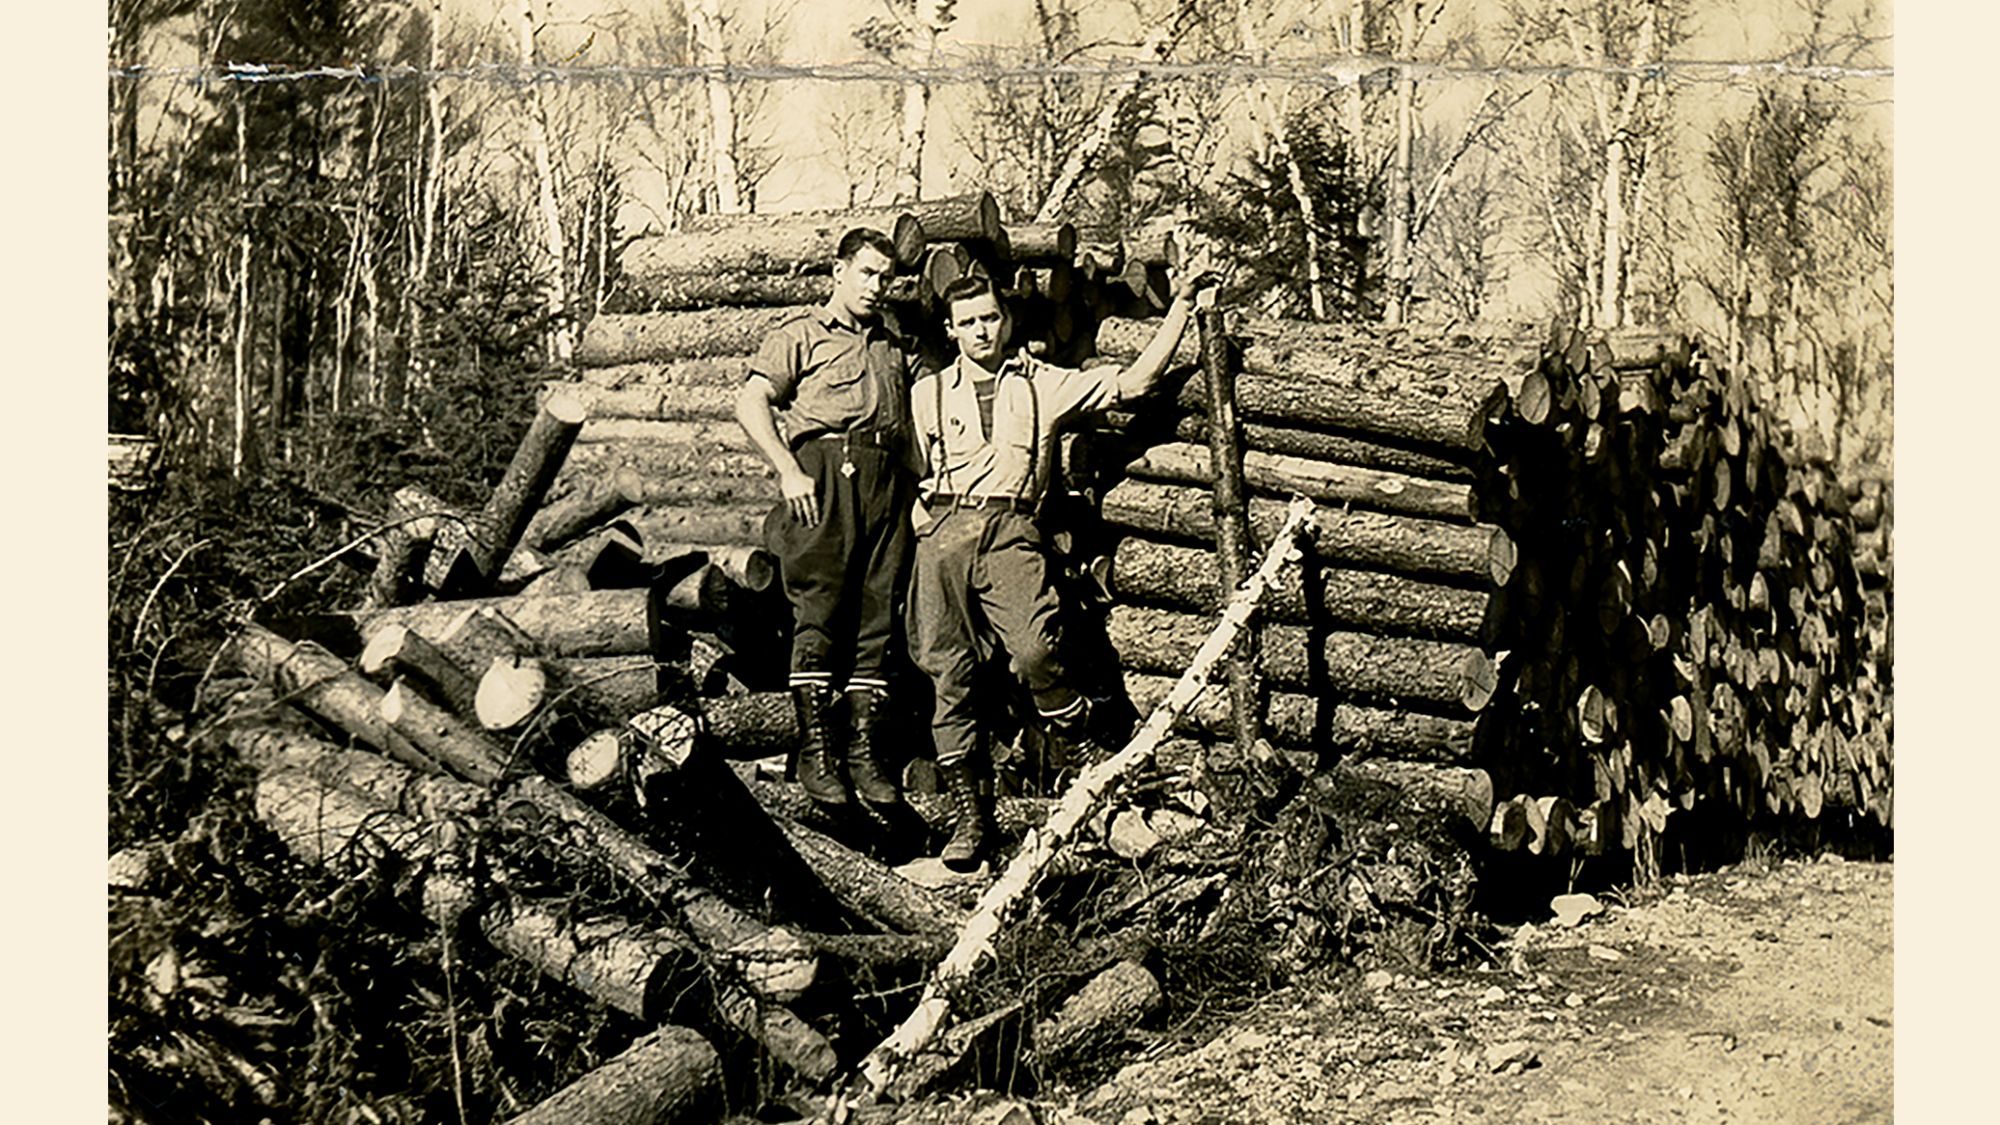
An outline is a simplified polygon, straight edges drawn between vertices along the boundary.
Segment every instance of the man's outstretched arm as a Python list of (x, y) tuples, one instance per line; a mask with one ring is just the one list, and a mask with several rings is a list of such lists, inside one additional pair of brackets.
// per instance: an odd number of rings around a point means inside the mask
[(1217, 277), (1205, 262), (1190, 263), (1175, 278), (1172, 301), (1160, 326), (1138, 358), (1117, 376), (1119, 399), (1127, 400), (1147, 394), (1155, 387), (1167, 368), (1191, 317), (1196, 293), (1200, 288), (1217, 283)]

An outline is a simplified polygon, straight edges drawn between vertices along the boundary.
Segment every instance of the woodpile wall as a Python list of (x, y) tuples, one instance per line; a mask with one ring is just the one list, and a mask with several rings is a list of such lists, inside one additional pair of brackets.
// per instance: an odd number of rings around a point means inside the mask
[[(1329, 829), (1310, 816), (1241, 871), (1320, 883), (1285, 920), (1291, 957), (1399, 906), (1416, 919), (1467, 897), (1467, 856), (1485, 846), (1548, 856), (1625, 849), (1647, 862), (1676, 811), (1721, 807), (1744, 819), (1893, 818), (1890, 707), (1893, 495), (1886, 481), (1842, 482), (1794, 452), (1743, 372), (1723, 371), (1684, 335), (1386, 329), (1242, 319), (1228, 322), (1253, 552), (1268, 544), (1293, 493), (1320, 505), (1309, 551), (1270, 593), (1256, 629), (1262, 728), (1331, 808), (1367, 808), (1375, 827)], [(855, 214), (723, 218), (628, 249), (619, 310), (585, 326), (574, 373), (550, 382), (516, 458), (479, 512), (460, 512), (413, 487), (398, 492), (375, 543), (370, 605), (333, 615), (332, 648), (253, 626), (234, 650), (256, 705), (226, 736), (261, 772), (257, 810), (303, 860), (349, 870), (386, 861), (430, 866), (414, 905), (434, 916), (470, 920), (488, 943), (612, 1007), (661, 1022), (659, 997), (712, 973), (714, 1027), (676, 1031), (631, 1053), (695, 1105), (716, 1083), (705, 1034), (747, 1037), (812, 1087), (849, 1051), (819, 1030), (855, 1017), (851, 1001), (815, 1012), (814, 979), (920, 971), (964, 916), (963, 890), (911, 882), (781, 780), (727, 764), (784, 753), (796, 737), (785, 681), (785, 606), (761, 531), (777, 485), (733, 420), (733, 397), (764, 334), (827, 296), (826, 255)], [(1066, 437), (1060, 554), (1081, 598), (1076, 631), (1116, 653), (1097, 665), (1143, 716), (1188, 665), (1223, 603), (1201, 346), (1190, 328), (1168, 387)], [(1163, 226), (1108, 239), (1062, 225), (1006, 225), (986, 195), (868, 216), (897, 242), (896, 312), (942, 357), (936, 293), (966, 271), (986, 271), (1012, 296), (1019, 342), (1058, 363), (1124, 363), (1150, 338), (1179, 246)], [(1145, 803), (1107, 811), (1069, 866), (1155, 864), (1144, 885), (1106, 891), (1095, 926), (1143, 919), (1209, 935), (1232, 899), (1195, 769), (1231, 768), (1230, 690), (1214, 684), (1188, 714)], [(575, 864), (662, 907), (642, 921), (473, 891), (452, 869), (452, 819), (476, 815), (521, 838), (560, 839)], [(1132, 1016), (1080, 998), (1040, 1011), (1049, 1057)], [(868, 829), (910, 857), (933, 845), (945, 811), (915, 786), (913, 823)], [(1129, 994), (1145, 968), (1122, 947), (1078, 929), (1073, 941)], [(1015, 835), (1047, 816), (1046, 800), (1002, 802), (1002, 829)], [(1343, 880), (1317, 880), (1333, 853), (1366, 859)], [(1418, 846), (1395, 834), (1397, 815), (1434, 825)]]

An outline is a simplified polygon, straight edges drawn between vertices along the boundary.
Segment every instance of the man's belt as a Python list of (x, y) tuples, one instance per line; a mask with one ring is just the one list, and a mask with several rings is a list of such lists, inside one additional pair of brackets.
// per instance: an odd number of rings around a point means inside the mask
[(934, 511), (953, 509), (1007, 511), (1031, 515), (1035, 513), (1037, 506), (1035, 501), (1013, 496), (985, 495), (935, 494), (927, 500), (927, 506)]
[(872, 430), (823, 431), (802, 436), (793, 440), (792, 447), (795, 451), (809, 442), (818, 441), (842, 442), (846, 448), (872, 448), (895, 453), (902, 448), (902, 440), (897, 433)]

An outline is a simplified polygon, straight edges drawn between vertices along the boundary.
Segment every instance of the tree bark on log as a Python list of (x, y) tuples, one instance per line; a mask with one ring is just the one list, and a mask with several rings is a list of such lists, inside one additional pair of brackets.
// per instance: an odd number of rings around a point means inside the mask
[[(705, 452), (689, 446), (645, 446), (610, 442), (578, 446), (563, 474), (571, 480), (586, 480), (628, 467), (640, 474), (640, 510), (624, 512), (626, 520), (643, 517), (649, 507), (700, 513), (700, 522), (733, 528), (752, 525), (745, 508), (755, 508), (756, 538), (736, 538), (736, 542), (761, 542), (762, 522), (778, 498), (778, 476), (760, 456), (738, 452)], [(732, 529), (734, 536), (747, 533)]]
[[(1329, 514), (1317, 521), (1312, 540), (1313, 551), (1328, 562), (1369, 567), (1408, 575), (1431, 575), (1467, 582), (1504, 584), (1504, 576), (1497, 574), (1497, 552), (1508, 537), (1500, 528), (1486, 525), (1464, 526), (1383, 513), (1351, 511), (1343, 515)], [(1103, 518), (1110, 524), (1159, 535), (1198, 542), (1213, 542), (1212, 510), (1207, 489), (1128, 480), (1107, 491), (1101, 506)], [(1253, 498), (1249, 509), (1253, 535), (1265, 540), (1281, 518), (1284, 505), (1274, 500)]]
[(761, 340), (760, 336), (739, 352), (635, 362), (580, 369), (565, 379), (546, 382), (544, 393), (553, 393), (558, 389), (570, 390), (590, 404), (594, 393), (615, 394), (624, 391), (659, 391), (678, 395), (686, 401), (698, 401), (710, 395), (729, 402), (747, 377), (749, 364)]
[[(1422, 394), (1406, 390), (1377, 392), (1336, 387), (1306, 380), (1297, 370), (1264, 371), (1249, 365), (1238, 379), (1239, 405), (1245, 417), (1296, 426), (1320, 426), (1476, 453), (1483, 447), (1486, 416), (1506, 401), (1507, 390), (1501, 383), (1470, 390), (1453, 387), (1425, 387)], [(1191, 409), (1199, 405), (1198, 388), (1183, 388), (1180, 404)]]
[[(1454, 460), (1402, 447), (1350, 436), (1279, 425), (1255, 422), (1243, 424), (1245, 443), (1253, 451), (1402, 474), (1436, 481), (1471, 482), (1472, 469)], [(1176, 440), (1201, 445), (1207, 442), (1207, 422), (1196, 413), (1183, 413), (1171, 433)], [(1129, 430), (1133, 424), (1143, 424), (1144, 415), (1112, 413), (1111, 424), (1114, 430)], [(1179, 412), (1178, 405), (1163, 404), (1163, 408)]]
[(885, 865), (813, 829), (781, 817), (773, 817), (788, 842), (844, 908), (894, 930), (917, 935), (941, 935), (953, 932), (963, 919), (963, 914), (937, 893), (908, 880)]
[(474, 710), (479, 687), (479, 678), (468, 672), (435, 644), (404, 625), (392, 625), (379, 631), (369, 641), (358, 660), (362, 672), (371, 676), (390, 676), (415, 680), (451, 709), (468, 714)]
[(436, 533), (440, 515), (458, 519), (456, 511), (419, 486), (407, 484), (392, 495), (385, 518), (385, 526), (378, 540), (378, 557), (371, 581), (369, 600), (370, 606), (381, 607), (405, 604), (417, 597), (427, 555)]
[(700, 969), (699, 953), (685, 936), (673, 930), (641, 927), (617, 917), (570, 918), (568, 909), (553, 910), (517, 901), (504, 901), (482, 912), (478, 925), (491, 946), (606, 1005), (643, 1020), (657, 1020), (665, 1007), (669, 982), (693, 977)]
[(439, 525), (423, 572), (427, 586), (444, 592), (468, 581), (482, 587), (490, 585), (554, 481), (585, 419), (584, 404), (566, 394), (545, 397), (509, 464), (480, 512), (467, 523), (446, 522)]
[(733, 421), (735, 393), (747, 375), (747, 364), (725, 360), (689, 361), (731, 367), (730, 371), (716, 371), (716, 378), (693, 382), (641, 382), (609, 387), (579, 380), (544, 383), (544, 394), (567, 393), (585, 402), (589, 423), (625, 419), (634, 420)]
[[(1315, 575), (1288, 572), (1275, 583), (1264, 604), (1264, 612), (1273, 620), (1295, 623), (1320, 623), (1361, 632), (1472, 642), (1484, 640), (1492, 631), (1491, 595), (1380, 572), (1342, 568), (1324, 568)], [(1216, 591), (1217, 568), (1212, 551), (1128, 536), (1116, 545), (1110, 584), (1117, 598), (1205, 615), (1219, 612), (1222, 602)], [(1307, 586), (1315, 587), (1318, 595), (1308, 603)]]
[(716, 1119), (722, 1103), (722, 1066), (716, 1051), (698, 1032), (669, 1024), (645, 1035), (620, 1054), (509, 1121), (506, 1125), (691, 1125)]
[(1077, 232), (1073, 224), (1066, 222), (1039, 222), (1008, 225), (1006, 231), (1013, 259), (1018, 262), (1053, 262), (1067, 265), (1074, 261), (1077, 243)]
[[(1290, 319), (1244, 318), (1231, 325), (1230, 334), (1242, 342), (1240, 361), (1245, 376), (1302, 378), (1324, 389), (1342, 388), (1377, 395), (1419, 394), (1432, 399), (1443, 395), (1485, 396), (1495, 384), (1512, 391), (1540, 362), (1540, 345), (1526, 338), (1496, 337), (1482, 342), (1456, 333), (1439, 334), (1406, 329), (1394, 336), (1358, 326)], [(1096, 336), (1097, 354), (1130, 362), (1150, 338), (1157, 320), (1111, 317), (1100, 322)], [(1184, 340), (1169, 363), (1175, 367), (1196, 363), (1198, 353)]]
[(454, 713), (428, 699), (400, 678), (383, 695), (379, 711), (385, 722), (436, 761), (468, 780), (481, 785), (495, 785), (509, 773), (508, 751)]
[(702, 543), (760, 547), (764, 545), (763, 526), (777, 495), (773, 481), (770, 497), (754, 503), (718, 503), (713, 506), (686, 506), (652, 501), (644, 508), (626, 515), (623, 520), (638, 532), (642, 543)]
[(269, 683), (280, 699), (288, 699), (341, 730), (418, 769), (435, 773), (441, 766), (383, 719), (379, 711), (384, 693), (341, 660), (313, 642), (295, 644), (260, 626), (251, 624), (240, 630), (232, 646), (234, 662), (250, 677)]
[(630, 278), (631, 293), (642, 301), (647, 311), (691, 310), (730, 307), (762, 307), (825, 303), (831, 296), (832, 281), (829, 275), (747, 271), (733, 269), (715, 273), (655, 272), (641, 278)]
[(557, 551), (643, 501), (646, 483), (636, 469), (619, 469), (609, 476), (585, 480), (565, 497), (543, 506), (530, 521), (522, 536), (522, 545), (541, 551)]
[[(1282, 496), (1301, 494), (1315, 500), (1435, 519), (1473, 522), (1477, 513), (1469, 485), (1432, 481), (1386, 471), (1319, 462), (1303, 458), (1253, 451), (1243, 456), (1243, 475), (1246, 485), (1261, 492)], [(1131, 477), (1171, 483), (1200, 484), (1214, 479), (1207, 450), (1194, 444), (1174, 443), (1151, 446), (1124, 469)]]
[(783, 232), (800, 241), (825, 240), (825, 254), (821, 269), (829, 268), (839, 240), (847, 231), (858, 228), (873, 229), (888, 236), (897, 248), (896, 261), (903, 266), (914, 265), (924, 245), (925, 234), (915, 214), (905, 206), (835, 211), (749, 213), (729, 215), (705, 214), (687, 216), (684, 230), (708, 234), (736, 232), (754, 228), (765, 228)]
[[(1344, 703), (1327, 704), (1326, 748), (1345, 755), (1456, 763), (1468, 759), (1473, 751), (1474, 723), (1470, 720)], [(1321, 706), (1310, 695), (1276, 690), (1268, 694), (1265, 733), (1278, 745), (1301, 749), (1315, 748)], [(1226, 695), (1212, 685), (1194, 702), (1176, 729), (1183, 733), (1226, 739), (1231, 732)], [(1168, 677), (1128, 671), (1123, 678), (1128, 697), (1143, 714), (1163, 700), (1174, 682)]]
[(1165, 999), (1159, 980), (1138, 961), (1123, 960), (1099, 973), (1060, 1006), (1054, 1014), (1036, 1024), (1032, 1039), (1037, 1057), (1048, 1063), (1069, 1059), (1116, 1041), (1131, 1029), (1164, 1007)]
[(788, 752), (798, 744), (799, 735), (794, 704), (790, 692), (758, 692), (740, 695), (700, 699), (704, 737), (733, 758), (758, 758)]
[(712, 455), (720, 452), (749, 454), (755, 451), (744, 431), (731, 416), (728, 420), (716, 419), (691, 420), (624, 418), (595, 418), (585, 423), (577, 438), (580, 446), (604, 443), (623, 443), (635, 445), (682, 446), (706, 450)]
[(1328, 778), (1335, 786), (1378, 786), (1395, 794), (1401, 817), (1421, 816), (1459, 836), (1470, 839), (1484, 835), (1491, 821), (1495, 805), (1491, 780), (1484, 770), (1453, 765), (1376, 759), (1364, 761), (1343, 761), (1333, 766)]
[(649, 653), (646, 623), (647, 596), (645, 590), (609, 590), (578, 594), (541, 597), (523, 596), (428, 603), (362, 614), (360, 632), (365, 642), (389, 625), (401, 625), (439, 642), (455, 620), (469, 612), (491, 607), (498, 611), (527, 637), (536, 649), (547, 656), (618, 656)]
[(585, 367), (722, 356), (746, 356), (754, 352), (773, 329), (794, 318), (815, 311), (812, 305), (763, 308), (736, 308), (642, 314), (600, 314), (587, 325), (577, 351), (577, 362)]
[[(1373, 699), (1422, 702), (1478, 713), (1490, 698), (1496, 682), (1491, 659), (1478, 648), (1442, 642), (1331, 631), (1323, 637), (1324, 668), (1314, 668), (1310, 629), (1274, 624), (1263, 627), (1262, 671), (1274, 684)], [(1177, 673), (1186, 667), (1210, 627), (1210, 619), (1163, 610), (1123, 605), (1112, 608), (1104, 628), (1125, 669), (1160, 673)]]
[(998, 240), (1006, 236), (1001, 213), (996, 199), (990, 192), (980, 191), (948, 197), (908, 201), (897, 206), (913, 215), (927, 241)]

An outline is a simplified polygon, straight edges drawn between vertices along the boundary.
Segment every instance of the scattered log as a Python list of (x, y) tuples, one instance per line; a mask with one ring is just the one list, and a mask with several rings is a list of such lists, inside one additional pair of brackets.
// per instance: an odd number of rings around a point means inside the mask
[(260, 626), (251, 623), (240, 630), (232, 646), (233, 661), (249, 676), (272, 685), (272, 691), (343, 731), (379, 749), (399, 761), (422, 770), (435, 771), (440, 765), (381, 717), (382, 692), (337, 657), (312, 642), (293, 643)]
[(1096, 975), (1083, 988), (1069, 998), (1052, 1015), (1034, 1025), (1033, 1040), (1036, 1055), (1048, 1063), (1071, 1058), (1113, 1042), (1165, 1006), (1165, 997), (1159, 980), (1138, 961), (1122, 960)]
[(640, 367), (637, 382), (608, 387), (580, 380), (544, 383), (542, 394), (569, 393), (585, 403), (590, 423), (612, 420), (634, 420), (725, 421), (733, 419), (735, 394), (748, 374), (747, 358), (726, 357)]
[[(1409, 574), (1433, 576), (1467, 582), (1504, 584), (1502, 554), (1511, 555), (1511, 541), (1501, 528), (1486, 525), (1464, 526), (1383, 513), (1352, 511), (1319, 520), (1313, 533), (1312, 548), (1325, 561)], [(1213, 542), (1211, 506), (1207, 489), (1127, 480), (1107, 492), (1100, 507), (1106, 523), (1192, 542)], [(1277, 501), (1253, 498), (1249, 509), (1253, 536), (1267, 538), (1284, 506)]]
[(695, 310), (722, 307), (754, 307), (823, 304), (832, 296), (832, 278), (824, 274), (761, 273), (733, 269), (715, 273), (657, 272), (633, 280), (632, 288), (650, 310)]
[(363, 673), (377, 678), (390, 677), (414, 680), (447, 706), (462, 713), (474, 710), (479, 684), (478, 678), (468, 672), (435, 644), (406, 626), (393, 624), (376, 632), (363, 649), (358, 663)]
[(940, 894), (912, 882), (885, 865), (813, 829), (781, 817), (773, 819), (792, 847), (846, 909), (894, 930), (917, 935), (944, 935), (956, 930), (964, 915)]
[[(1313, 573), (1285, 573), (1268, 595), (1264, 609), (1270, 619), (1298, 623), (1319, 623), (1364, 632), (1472, 642), (1485, 639), (1494, 627), (1490, 595), (1375, 571), (1328, 567)], [(1130, 537), (1119, 541), (1112, 559), (1111, 588), (1120, 599), (1207, 615), (1220, 611), (1214, 555), (1205, 549)], [(1318, 587), (1309, 604), (1307, 587)]]
[[(1472, 755), (1474, 727), (1472, 721), (1411, 711), (1343, 703), (1326, 705), (1322, 732), (1322, 708), (1311, 695), (1276, 690), (1267, 696), (1264, 733), (1277, 745), (1305, 749), (1323, 745), (1332, 751), (1353, 756), (1436, 761), (1464, 761)], [(1176, 729), (1184, 733), (1226, 739), (1231, 732), (1227, 696), (1217, 687), (1206, 688), (1182, 717)], [(1125, 690), (1136, 708), (1145, 713), (1164, 699), (1174, 683), (1168, 677), (1128, 671), (1124, 676)]]
[(614, 474), (629, 467), (644, 478), (643, 499), (646, 504), (712, 504), (769, 500), (776, 497), (776, 475), (758, 454), (741, 451), (719, 450), (692, 443), (598, 442), (576, 448), (563, 474), (576, 481)]
[(581, 537), (643, 501), (645, 494), (645, 481), (635, 468), (615, 470), (609, 477), (589, 479), (562, 499), (546, 505), (534, 515), (522, 536), (522, 545), (541, 551), (554, 551)]
[(610, 1007), (641, 1019), (657, 1019), (667, 1008), (670, 984), (693, 977), (700, 969), (699, 953), (682, 933), (669, 929), (643, 927), (612, 916), (572, 918), (568, 909), (544, 907), (519, 901), (504, 901), (482, 912), (479, 930), (495, 948)]
[[(1387, 471), (1328, 463), (1252, 450), (1243, 456), (1243, 477), (1250, 488), (1272, 495), (1303, 494), (1315, 500), (1437, 519), (1471, 522), (1478, 516), (1469, 485), (1432, 481)], [(1214, 479), (1206, 449), (1192, 444), (1178, 443), (1152, 446), (1125, 467), (1128, 474), (1141, 479), (1187, 484), (1202, 484)]]
[(253, 804), (257, 816), (297, 858), (349, 877), (365, 874), (382, 863), (421, 864), (450, 849), (442, 823), (424, 821), (384, 807), (360, 791), (322, 781), (300, 767), (281, 767), (265, 772), (254, 787)]
[[(1448, 395), (1420, 396), (1398, 393), (1372, 393), (1329, 387), (1300, 379), (1294, 371), (1261, 372), (1250, 367), (1238, 378), (1239, 400), (1244, 416), (1287, 425), (1321, 426), (1453, 449), (1476, 451), (1483, 446), (1486, 417), (1507, 401), (1505, 387), (1497, 382), (1482, 390), (1467, 392), (1453, 386)], [(1193, 408), (1200, 395), (1191, 388), (1182, 391), (1181, 405)]]
[(417, 485), (407, 485), (392, 494), (379, 540), (377, 563), (371, 578), (369, 605), (379, 607), (405, 604), (417, 597), (428, 553), (442, 518), (461, 519), (456, 510)]
[(361, 616), (360, 632), (365, 642), (390, 625), (401, 625), (435, 641), (442, 639), (453, 622), (463, 615), (489, 607), (497, 610), (529, 639), (537, 651), (552, 656), (625, 655), (647, 653), (646, 595), (644, 590), (606, 590), (582, 594), (540, 597), (526, 596), (427, 603), (366, 613)]
[(671, 1024), (644, 1035), (625, 1051), (509, 1121), (509, 1125), (690, 1125), (716, 1119), (721, 1112), (723, 1075), (719, 1055), (699, 1033)]
[(510, 753), (450, 711), (437, 705), (399, 678), (382, 696), (379, 708), (382, 719), (396, 731), (453, 772), (479, 785), (498, 784), (510, 771)]
[(508, 466), (480, 512), (466, 523), (441, 522), (425, 565), (425, 583), (435, 590), (468, 589), (473, 593), (492, 582), (545, 497), (585, 420), (585, 405), (571, 396), (559, 394), (545, 397)]

